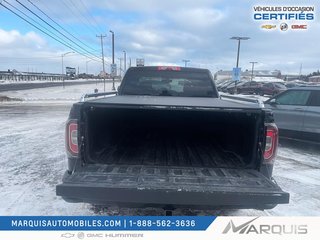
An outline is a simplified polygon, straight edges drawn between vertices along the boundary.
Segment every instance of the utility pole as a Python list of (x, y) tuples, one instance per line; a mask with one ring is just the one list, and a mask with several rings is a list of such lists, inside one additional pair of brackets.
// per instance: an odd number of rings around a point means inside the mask
[[(113, 66), (115, 64), (114, 59), (115, 55), (114, 57), (114, 32), (112, 30), (108, 31), (112, 34), (112, 62)], [(115, 90), (115, 79), (113, 75), (112, 80), (113, 78), (112, 84), (113, 82), (112, 90)]]
[(253, 79), (253, 77), (254, 65), (257, 63), (259, 62), (250, 62), (252, 65), (251, 78), (251, 82)]
[(299, 76), (300, 81), (302, 77), (301, 73), (302, 75), (302, 62), (300, 65)]
[(93, 59), (89, 60), (86, 61), (86, 73), (88, 76), (88, 64), (91, 60), (92, 61), (92, 60)]
[(185, 67), (187, 67), (187, 63), (191, 61), (189, 60), (181, 60), (185, 63)]
[(107, 36), (106, 35), (102, 35), (102, 33), (100, 36), (96, 35), (96, 37), (99, 37), (101, 41), (102, 57), (103, 71), (104, 87), (104, 93), (105, 91), (105, 76), (106, 74), (105, 69), (104, 58), (103, 43), (103, 38)]

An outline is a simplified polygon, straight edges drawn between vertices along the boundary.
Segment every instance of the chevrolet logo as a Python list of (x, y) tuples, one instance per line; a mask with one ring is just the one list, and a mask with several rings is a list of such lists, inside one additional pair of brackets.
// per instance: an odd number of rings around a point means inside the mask
[(261, 28), (268, 29), (272, 29), (276, 28), (276, 25), (272, 25), (268, 24), (266, 25), (262, 25)]

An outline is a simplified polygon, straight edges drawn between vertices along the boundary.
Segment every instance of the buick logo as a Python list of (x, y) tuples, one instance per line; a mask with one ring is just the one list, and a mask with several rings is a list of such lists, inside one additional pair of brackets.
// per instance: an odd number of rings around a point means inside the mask
[(78, 238), (80, 239), (84, 239), (85, 235), (83, 232), (79, 232), (77, 235)]
[(280, 30), (284, 31), (288, 30), (288, 24), (286, 23), (281, 23), (280, 26)]

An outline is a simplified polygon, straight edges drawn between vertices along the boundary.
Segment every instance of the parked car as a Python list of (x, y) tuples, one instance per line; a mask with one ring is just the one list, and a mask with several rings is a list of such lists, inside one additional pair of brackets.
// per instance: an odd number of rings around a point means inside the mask
[(256, 90), (257, 93), (262, 96), (265, 95), (271, 95), (273, 96), (278, 94), (286, 90), (287, 89), (285, 85), (281, 83), (266, 83), (261, 86), (261, 87)]
[(231, 80), (228, 80), (223, 83), (217, 86), (218, 91), (224, 91), (225, 88), (231, 84), (235, 82)]
[(262, 85), (262, 83), (253, 81), (249, 81), (245, 83), (244, 84), (237, 87), (237, 93), (242, 94), (255, 94), (257, 93), (257, 89), (259, 89)]
[(307, 83), (302, 83), (292, 82), (288, 82), (284, 84), (286, 85), (285, 86), (288, 88), (298, 87), (307, 86)]
[(221, 80), (215, 80), (214, 82), (216, 86), (216, 87), (225, 82), (227, 80), (223, 79), (219, 79)]
[(235, 85), (233, 81), (233, 84), (228, 85), (225, 89), (225, 92), (227, 92), (231, 94), (234, 94), (235, 93), (235, 89), (238, 88), (248, 82), (245, 81), (241, 81), (239, 82)]
[(229, 80), (225, 80), (223, 81), (215, 82), (215, 84), (217, 88), (217, 89), (224, 84), (227, 84), (225, 83)]
[(287, 82), (289, 83), (285, 83), (285, 85), (288, 89), (289, 88), (299, 87), (300, 85), (296, 83), (292, 82)]
[(320, 87), (299, 87), (297, 88), (292, 88), (285, 91), (276, 96), (271, 98), (265, 102), (265, 107), (269, 108), (273, 111), (274, 115), (275, 121), (279, 129), (280, 136), (288, 138), (300, 139), (312, 141), (320, 144)]

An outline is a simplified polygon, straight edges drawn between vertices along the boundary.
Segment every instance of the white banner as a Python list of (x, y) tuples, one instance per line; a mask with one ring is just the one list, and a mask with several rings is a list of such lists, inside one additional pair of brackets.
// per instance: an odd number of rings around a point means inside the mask
[[(146, 239), (150, 240), (159, 239), (174, 239), (193, 240), (197, 239), (201, 240), (228, 239), (270, 239), (274, 240), (281, 239), (299, 240), (310, 239), (319, 239), (320, 235), (320, 217), (217, 217), (206, 230), (188, 230), (184, 231), (178, 230), (157, 230), (141, 231), (137, 230), (131, 231), (120, 231), (114, 230), (108, 231), (90, 230), (80, 231), (82, 230), (72, 231), (65, 230), (49, 231), (44, 231), (20, 230), (16, 231), (12, 230), (8, 231), (4, 230), (0, 231), (0, 239), (21, 240), (31, 240), (38, 239), (55, 240), (72, 239), (70, 240), (85, 239), (99, 240), (106, 239)], [(170, 216), (166, 218), (170, 221)]]

